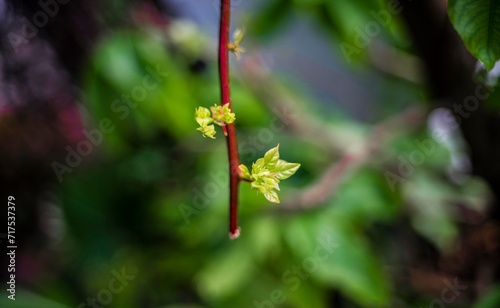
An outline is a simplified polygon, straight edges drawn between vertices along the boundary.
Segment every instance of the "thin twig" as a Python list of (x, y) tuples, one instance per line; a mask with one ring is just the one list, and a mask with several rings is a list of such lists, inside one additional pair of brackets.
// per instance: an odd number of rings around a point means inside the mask
[[(235, 125), (232, 123), (223, 127), (227, 141), (229, 162), (230, 182), (230, 187), (229, 234), (231, 239), (235, 239), (239, 236), (240, 230), (238, 226), (238, 194), (239, 184), (241, 180), (239, 166), (239, 158)], [(219, 44), (219, 71), (221, 98), (221, 105), (229, 104), (229, 109), (232, 110), (230, 90), (229, 69), (229, 47), (230, 16), (231, 0), (221, 0), (221, 14), (220, 21)]]
[(313, 209), (322, 206), (327, 199), (332, 195), (344, 179), (355, 172), (358, 168), (372, 161), (375, 156), (385, 149), (384, 145), (391, 139), (400, 134), (404, 131), (412, 128), (421, 123), (423, 117), (423, 113), (416, 109), (409, 109), (380, 123), (373, 128), (363, 144), (357, 151), (345, 152), (342, 156), (341, 160), (332, 164), (315, 183), (297, 193), (292, 197), (286, 200), (280, 208), (284, 210), (302, 210)]
[(324, 202), (333, 192), (348, 172), (346, 172), (356, 165), (353, 162), (355, 158), (348, 154), (345, 154), (338, 163), (337, 161), (329, 167), (319, 179), (318, 181), (297, 193), (292, 197), (288, 199), (281, 205), (280, 209), (287, 210), (305, 210), (315, 208), (319, 205), (324, 203)]

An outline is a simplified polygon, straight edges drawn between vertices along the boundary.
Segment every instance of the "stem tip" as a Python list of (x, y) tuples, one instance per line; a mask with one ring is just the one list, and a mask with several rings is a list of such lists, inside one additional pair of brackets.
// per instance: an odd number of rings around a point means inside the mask
[(231, 240), (233, 240), (239, 237), (240, 235), (240, 229), (239, 227), (235, 230), (230, 232), (229, 236)]

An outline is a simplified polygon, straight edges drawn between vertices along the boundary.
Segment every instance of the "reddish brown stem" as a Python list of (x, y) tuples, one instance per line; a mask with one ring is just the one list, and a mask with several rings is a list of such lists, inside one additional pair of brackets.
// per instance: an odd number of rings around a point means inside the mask
[[(230, 206), (229, 217), (230, 215), (229, 230), (230, 238), (233, 239), (239, 237), (238, 216), (238, 191), (240, 180), (241, 182), (239, 167), (239, 159), (236, 132), (234, 122), (225, 127), (227, 133), (226, 137), (228, 150), (230, 179)], [(221, 105), (228, 104), (232, 111), (230, 91), (229, 68), (229, 48), (230, 14), (231, 0), (221, 0), (221, 14), (220, 21), (219, 44), (219, 72), (221, 96)]]

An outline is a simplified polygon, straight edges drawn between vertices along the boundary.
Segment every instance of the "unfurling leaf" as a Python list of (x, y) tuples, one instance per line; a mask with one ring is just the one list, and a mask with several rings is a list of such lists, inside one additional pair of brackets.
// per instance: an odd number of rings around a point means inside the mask
[(238, 28), (234, 31), (233, 36), (233, 44), (236, 45), (240, 45), (243, 40), (245, 36), (246, 30), (243, 28)]
[(301, 164), (287, 162), (283, 160), (279, 159), (279, 145), (266, 152), (263, 158), (259, 158), (252, 166), (252, 170), (251, 175), (245, 165), (239, 165), (242, 172), (242, 177), (246, 178), (250, 176), (252, 182), (251, 187), (257, 190), (264, 195), (265, 198), (271, 202), (276, 203), (280, 202), (276, 191), (280, 190), (279, 184), (280, 180), (286, 179), (293, 175), (297, 171)]
[(196, 129), (202, 133), (204, 137), (208, 137), (214, 139), (216, 138), (214, 137), (216, 133), (214, 126), (215, 125), (209, 125), (214, 122), (213, 117), (212, 119), (210, 111), (206, 108), (202, 107), (198, 107), (195, 112), (195, 119), (200, 126), (200, 127)]
[(216, 105), (211, 107), (212, 115), (213, 118), (215, 123), (221, 126), (225, 126), (224, 125), (233, 123), (235, 120), (235, 114), (230, 111), (228, 103), (223, 106), (218, 106)]
[(254, 180), (250, 173), (248, 169), (245, 165), (241, 164), (240, 163), (239, 168), (241, 172), (241, 176), (242, 178), (247, 180), (252, 181)]
[(216, 132), (214, 126), (215, 125), (209, 125), (205, 126), (202, 126), (196, 129), (199, 131), (203, 134), (203, 137), (208, 137), (214, 139), (215, 139), (215, 136)]
[(276, 165), (275, 169), (272, 171), (276, 173), (276, 178), (280, 179), (278, 180), (283, 180), (288, 178), (294, 174), (299, 168), (301, 164), (295, 163), (289, 163), (283, 160), (279, 160)]
[(265, 153), (264, 158), (264, 165), (268, 170), (272, 171), (274, 168), (279, 159), (279, 143), (277, 146), (271, 149)]
[(243, 41), (245, 34), (245, 30), (243, 29), (237, 28), (233, 34), (233, 43), (228, 45), (229, 50), (233, 52), (238, 60), (240, 59), (241, 54), (245, 52), (244, 48), (240, 46), (242, 41)]
[(228, 104), (223, 106), (219, 106), (215, 105), (210, 110), (206, 108), (200, 107), (196, 108), (195, 113), (195, 118), (200, 127), (196, 129), (201, 132), (202, 132), (203, 136), (215, 139), (216, 132), (214, 126), (209, 124), (215, 123), (220, 126), (224, 126), (233, 123), (235, 120), (235, 114), (230, 111)]
[(280, 202), (278, 195), (275, 191), (270, 191), (265, 193), (264, 192), (264, 197), (269, 201), (273, 203), (279, 204)]
[(207, 126), (207, 125), (212, 123), (213, 121), (211, 114), (209, 109), (202, 107), (198, 107), (195, 112), (195, 118), (198, 124), (203, 127), (203, 126)]
[(252, 168), (264, 168), (265, 162), (264, 158), (259, 158), (252, 166)]

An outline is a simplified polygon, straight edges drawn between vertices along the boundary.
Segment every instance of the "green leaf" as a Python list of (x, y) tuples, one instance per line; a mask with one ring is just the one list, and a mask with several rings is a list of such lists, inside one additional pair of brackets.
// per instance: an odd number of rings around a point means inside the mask
[(202, 107), (198, 107), (195, 111), (195, 119), (198, 124), (202, 127), (206, 126), (213, 122), (210, 112), (207, 108)]
[(271, 171), (272, 171), (279, 159), (279, 143), (277, 146), (271, 149), (265, 153), (264, 158), (264, 166)]
[(234, 31), (233, 36), (233, 44), (237, 46), (240, 45), (243, 40), (245, 36), (246, 30), (243, 28), (238, 28)]
[(214, 120), (211, 116), (210, 110), (206, 108), (202, 107), (198, 107), (195, 111), (195, 119), (200, 126), (200, 127), (196, 129), (201, 132), (203, 135), (203, 137), (208, 137), (214, 139), (216, 138), (214, 137), (216, 133), (214, 126), (215, 125), (208, 125), (214, 122)]
[[(291, 163), (279, 159), (279, 143), (277, 146), (266, 152), (263, 158), (259, 158), (252, 166), (251, 181), (252, 179), (251, 187), (258, 190), (264, 195), (267, 200), (274, 203), (280, 203), (278, 196), (275, 190), (280, 190), (279, 184), (280, 180), (286, 179), (295, 173), (301, 164)], [(244, 173), (249, 171), (245, 166), (239, 168)]]
[(241, 175), (244, 179), (251, 180), (253, 180), (253, 178), (250, 173), (248, 169), (245, 165), (241, 164), (240, 163), (239, 168), (241, 171), (242, 172)]
[(283, 160), (279, 160), (276, 165), (273, 171), (275, 174), (276, 172), (276, 178), (280, 180), (283, 180), (288, 178), (294, 174), (299, 168), (301, 165), (297, 163), (290, 163)]
[(215, 139), (215, 137), (214, 137), (216, 133), (214, 126), (215, 125), (210, 125), (206, 126), (202, 126), (196, 129), (199, 131), (203, 134), (203, 137), (208, 137), (212, 139)]
[(251, 184), (252, 188), (259, 190), (262, 194), (264, 194), (275, 189), (279, 190), (278, 180), (275, 179), (271, 177), (254, 177), (255, 179)]
[(253, 169), (255, 167), (261, 167), (263, 168), (265, 164), (265, 162), (263, 158), (259, 158), (253, 165)]
[(500, 44), (497, 43), (500, 41), (500, 0), (450, 0), (448, 3), (448, 13), (452, 23), (464, 42), (468, 50), (477, 58), (482, 61), (487, 69), (491, 70), (496, 62), (500, 57)]
[(273, 177), (265, 177), (264, 180), (265, 185), (270, 189), (275, 189), (279, 191), (280, 191), (279, 184), (278, 184), (279, 182), (280, 181)]
[(264, 193), (263, 193), (265, 198), (269, 201), (273, 203), (279, 204), (280, 202), (279, 198), (276, 192), (276, 191), (271, 190)]

